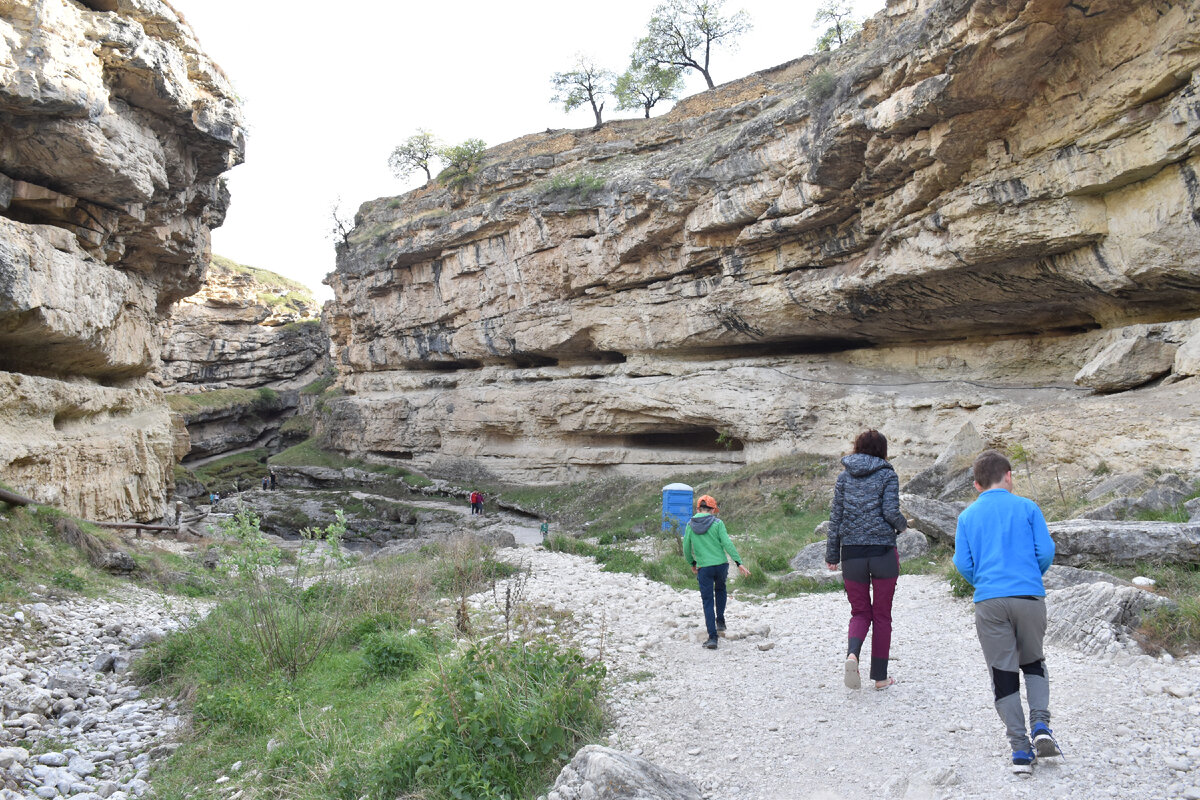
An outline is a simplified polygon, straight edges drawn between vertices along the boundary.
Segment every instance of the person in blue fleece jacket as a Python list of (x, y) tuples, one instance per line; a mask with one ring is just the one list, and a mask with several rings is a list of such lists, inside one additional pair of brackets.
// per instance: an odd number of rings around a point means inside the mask
[[(1036, 758), (1061, 755), (1049, 725), (1049, 684), (1043, 649), (1046, 621), (1045, 591), (1042, 577), (1054, 560), (1055, 546), (1039, 506), (1031, 500), (1015, 495), (1010, 462), (999, 451), (987, 450), (974, 461), (974, 488), (980, 493), (976, 501), (958, 516), (953, 564), (974, 589), (976, 630), (992, 680), (997, 711), (1004, 724), (1012, 751), (1012, 771), (1023, 778), (1031, 775)], [(1027, 734), (1020, 692), (1020, 675), (1024, 674), (1033, 744)]]

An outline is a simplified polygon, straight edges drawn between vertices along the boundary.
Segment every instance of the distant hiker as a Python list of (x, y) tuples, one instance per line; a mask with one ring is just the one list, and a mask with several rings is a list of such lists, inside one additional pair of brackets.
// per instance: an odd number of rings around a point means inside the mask
[(716, 649), (718, 645), (718, 633), (727, 630), (724, 616), (727, 600), (726, 583), (729, 569), (728, 558), (732, 557), (740, 573), (744, 576), (749, 576), (750, 572), (741, 562), (736, 548), (729, 537), (724, 523), (716, 516), (718, 509), (715, 499), (708, 495), (702, 495), (697, 502), (697, 513), (688, 521), (683, 538), (683, 553), (697, 577), (708, 637), (703, 646), (709, 649)]
[(269, 488), (274, 491), (277, 487), (277, 479), (276, 474), (274, 470), (270, 470), (269, 475)]
[(847, 688), (860, 689), (859, 666), (861, 651), (868, 630), (872, 631), (870, 676), (877, 689), (884, 689), (896, 682), (887, 675), (892, 627), (891, 608), (899, 572), (899, 560), (896, 542), (898, 533), (907, 528), (907, 521), (899, 509), (899, 479), (887, 459), (887, 440), (879, 431), (867, 430), (854, 439), (853, 453), (841, 459), (844, 469), (835, 484), (826, 549), (827, 569), (834, 570), (841, 561), (845, 589), (851, 608), (847, 654), (844, 666), (844, 681)]
[(483, 496), (481, 492), (476, 491), (472, 491), (470, 495), (471, 515), (483, 515)]
[(549, 522), (546, 520), (542, 520), (539, 530), (540, 531), (543, 543), (545, 542), (549, 534)]
[(264, 476), (262, 479), (262, 490), (267, 491), (270, 485), (270, 480), (269, 476)]
[[(996, 710), (1005, 726), (1012, 753), (1012, 771), (1021, 777), (1030, 776), (1037, 758), (1061, 755), (1050, 727), (1048, 671), (1044, 660), (1043, 643), (1047, 623), (1043, 577), (1056, 553), (1042, 511), (1034, 501), (1014, 495), (1010, 461), (999, 452), (987, 450), (973, 464), (974, 484), (979, 498), (958, 516), (953, 564), (974, 589), (976, 631), (993, 684)], [(1024, 673), (1032, 741), (1027, 736), (1020, 690), (1020, 673)]]

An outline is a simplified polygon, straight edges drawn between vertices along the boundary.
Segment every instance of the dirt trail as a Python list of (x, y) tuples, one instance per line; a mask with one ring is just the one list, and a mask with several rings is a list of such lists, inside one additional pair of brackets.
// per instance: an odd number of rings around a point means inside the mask
[(573, 612), (578, 645), (609, 664), (614, 731), (608, 744), (688, 775), (714, 800), (777, 800), (781, 798), (1101, 798), (1200, 798), (1200, 659), (1153, 659), (1132, 648), (1104, 660), (1048, 645), (1054, 729), (1068, 756), (1039, 763), (1031, 780), (1011, 775), (1004, 731), (992, 706), (991, 689), (975, 635), (971, 602), (951, 597), (946, 582), (929, 576), (902, 576), (895, 599), (892, 673), (899, 683), (886, 691), (848, 690), (842, 684), (842, 658), (849, 608), (841, 593), (748, 603), (735, 588), (728, 612), (729, 635), (715, 652), (701, 648), (703, 626), (698, 591), (681, 592), (636, 576), (603, 572), (590, 560), (528, 547), (509, 551), (507, 557), (528, 565), (531, 574), (523, 591), (529, 603)]

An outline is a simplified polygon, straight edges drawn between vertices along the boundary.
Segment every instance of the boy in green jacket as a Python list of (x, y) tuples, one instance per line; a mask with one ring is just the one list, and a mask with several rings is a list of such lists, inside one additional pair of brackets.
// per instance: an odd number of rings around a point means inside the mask
[(683, 540), (683, 552), (698, 580), (708, 638), (703, 646), (708, 649), (716, 649), (718, 645), (717, 631), (725, 631), (724, 614), (727, 600), (726, 583), (729, 567), (727, 558), (732, 557), (740, 573), (748, 578), (750, 571), (740, 562), (740, 557), (728, 534), (723, 522), (715, 516), (718, 510), (716, 500), (707, 494), (698, 499), (698, 513), (691, 518), (686, 527)]

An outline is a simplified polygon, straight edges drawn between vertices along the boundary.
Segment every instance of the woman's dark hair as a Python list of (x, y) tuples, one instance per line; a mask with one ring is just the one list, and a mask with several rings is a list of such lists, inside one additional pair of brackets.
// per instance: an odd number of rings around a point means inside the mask
[(855, 439), (853, 453), (864, 454), (887, 460), (887, 440), (879, 431), (872, 429), (862, 433)]

